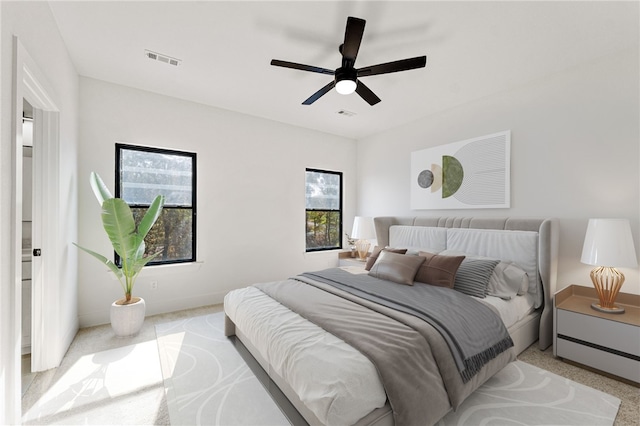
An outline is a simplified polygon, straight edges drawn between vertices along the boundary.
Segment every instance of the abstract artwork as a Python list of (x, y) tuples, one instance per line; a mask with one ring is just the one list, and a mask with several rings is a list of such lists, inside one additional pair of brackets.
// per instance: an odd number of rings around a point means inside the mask
[(498, 133), (412, 152), (411, 159), (411, 209), (451, 209), (474, 208), (510, 208), (510, 147), (511, 131), (504, 131)]

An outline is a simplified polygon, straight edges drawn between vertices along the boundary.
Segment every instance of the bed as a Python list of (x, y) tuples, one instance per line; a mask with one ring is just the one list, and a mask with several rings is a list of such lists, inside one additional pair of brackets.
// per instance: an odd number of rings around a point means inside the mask
[(552, 342), (552, 296), (555, 291), (558, 231), (554, 219), (447, 217), (378, 217), (374, 219), (378, 243), (367, 262), (367, 269), (347, 267), (308, 272), (282, 281), (258, 284), (230, 292), (225, 297), (225, 335), (236, 335), (293, 405), (309, 424), (381, 425), (434, 424), (449, 411), (456, 408), (485, 381), (515, 359), (516, 355), (538, 340), (539, 349), (546, 349)]

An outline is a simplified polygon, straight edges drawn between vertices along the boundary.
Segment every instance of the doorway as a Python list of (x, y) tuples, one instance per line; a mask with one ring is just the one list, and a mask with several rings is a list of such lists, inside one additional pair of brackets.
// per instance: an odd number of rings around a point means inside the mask
[(23, 396), (31, 384), (36, 374), (31, 367), (31, 337), (32, 315), (32, 252), (33, 196), (33, 107), (28, 101), (24, 99), (22, 118), (22, 197), (21, 258), (22, 288), (21, 319), (21, 392)]
[[(61, 335), (67, 331), (60, 329), (60, 314), (59, 277), (56, 254), (59, 247), (57, 228), (59, 215), (58, 164), (59, 152), (59, 111), (44, 83), (46, 79), (18, 40), (14, 39), (17, 56), (15, 114), (15, 183), (14, 200), (16, 272), (16, 297), (18, 316), (17, 327), (18, 339), (22, 340), (22, 288), (22, 253), (30, 258), (31, 298), (29, 317), (31, 321), (30, 334), (31, 371), (35, 372), (49, 369), (57, 366), (62, 358)], [(24, 181), (24, 165), (30, 163), (32, 172), (27, 174), (31, 179), (31, 196), (23, 199)], [(31, 161), (25, 163), (23, 153), (25, 136), (31, 147)], [(25, 110), (30, 117), (31, 126), (24, 126), (30, 121), (23, 121)], [(29, 253), (22, 252), (25, 245), (29, 247)], [(23, 228), (23, 217), (29, 218)], [(25, 205), (30, 210), (25, 217)], [(17, 346), (22, 350), (22, 344)]]

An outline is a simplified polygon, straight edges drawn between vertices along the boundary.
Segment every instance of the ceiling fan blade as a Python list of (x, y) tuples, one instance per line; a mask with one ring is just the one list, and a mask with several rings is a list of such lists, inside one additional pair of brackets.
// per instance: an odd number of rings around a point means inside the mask
[(361, 68), (357, 70), (357, 76), (360, 77), (390, 73), (425, 67), (426, 63), (426, 56), (421, 56), (419, 57), (411, 58), (375, 65)]
[(274, 59), (271, 61), (271, 65), (300, 70), (324, 74), (333, 75), (335, 71), (324, 68), (307, 65), (284, 61)]
[(373, 93), (368, 87), (358, 80), (357, 82), (356, 91), (364, 100), (372, 106), (380, 102), (382, 100), (378, 96)]
[(335, 85), (335, 81), (332, 81), (319, 90), (307, 99), (301, 104), (305, 105), (310, 105), (313, 103), (332, 89)]
[(351, 62), (351, 67), (356, 59), (362, 39), (366, 21), (362, 19), (353, 17), (348, 17), (345, 32), (345, 36), (341, 51), (343, 58)]

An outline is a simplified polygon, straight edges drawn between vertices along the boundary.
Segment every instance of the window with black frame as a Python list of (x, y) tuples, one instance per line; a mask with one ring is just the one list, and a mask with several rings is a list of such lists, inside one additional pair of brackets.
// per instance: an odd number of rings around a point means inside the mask
[(342, 248), (342, 172), (311, 169), (306, 169), (305, 187), (306, 191), (306, 252), (336, 249)]
[[(157, 195), (165, 195), (165, 204), (160, 217), (145, 239), (147, 254), (163, 251), (150, 265), (192, 262), (196, 260), (196, 153), (121, 144), (116, 144), (116, 196), (125, 200), (131, 207), (137, 225), (142, 218), (146, 210)], [(120, 263), (117, 254), (115, 263)]]

